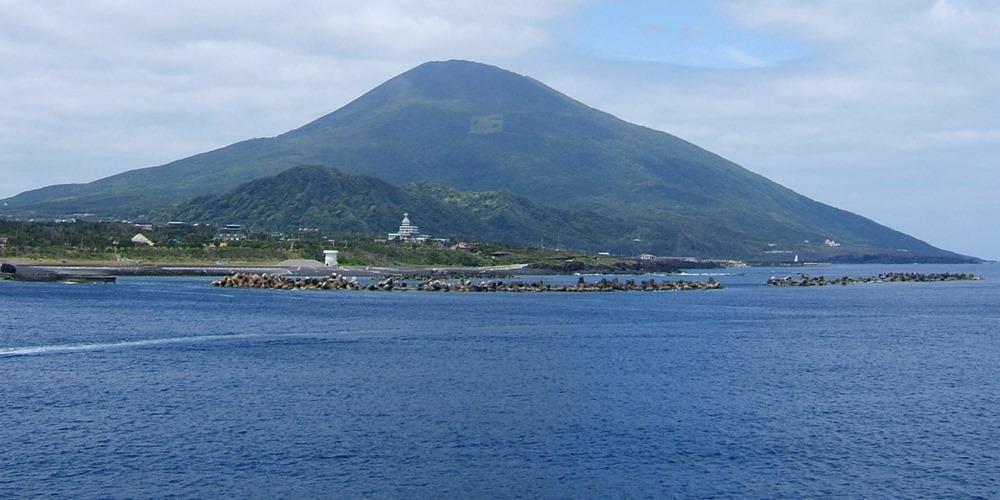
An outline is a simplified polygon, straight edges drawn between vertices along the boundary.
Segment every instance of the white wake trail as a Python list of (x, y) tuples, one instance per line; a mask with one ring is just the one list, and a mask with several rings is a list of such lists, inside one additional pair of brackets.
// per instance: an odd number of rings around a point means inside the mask
[(177, 344), (185, 344), (218, 341), (249, 339), (276, 339), (294, 337), (315, 337), (317, 334), (251, 334), (229, 334), (207, 335), (175, 337), (129, 341), (99, 342), (91, 343), (69, 344), (0, 348), (0, 357), (26, 356), (59, 353), (68, 353), (133, 348)]

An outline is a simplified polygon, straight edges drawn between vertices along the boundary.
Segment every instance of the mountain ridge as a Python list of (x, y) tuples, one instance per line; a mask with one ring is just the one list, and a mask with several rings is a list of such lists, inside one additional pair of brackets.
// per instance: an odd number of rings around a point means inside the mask
[(314, 165), (291, 168), (277, 175), (248, 182), (227, 193), (194, 198), (173, 209), (156, 214), (156, 221), (180, 220), (218, 225), (236, 223), (257, 228), (292, 230), (303, 227), (315, 228), (326, 233), (354, 233), (377, 235), (395, 231), (403, 214), (408, 212), (435, 237), (521, 244), (537, 244), (556, 235), (571, 248), (596, 249), (595, 241), (588, 241), (588, 231), (597, 229), (618, 239), (626, 239), (625, 221), (595, 214), (577, 213), (540, 205), (511, 193), (502, 191), (462, 192), (429, 182), (413, 183), (399, 187), (372, 177), (351, 175), (331, 167)]

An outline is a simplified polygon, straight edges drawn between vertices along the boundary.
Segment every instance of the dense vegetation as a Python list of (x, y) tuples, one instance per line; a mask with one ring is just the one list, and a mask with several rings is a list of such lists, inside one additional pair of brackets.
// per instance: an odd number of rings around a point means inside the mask
[[(198, 198), (158, 215), (156, 219), (218, 224), (236, 223), (264, 230), (294, 231), (299, 228), (313, 228), (325, 233), (385, 234), (397, 230), (404, 212), (410, 213), (414, 221), (434, 237), (460, 240), (497, 241), (517, 245), (557, 246), (603, 251), (610, 242), (620, 254), (636, 253), (642, 242), (631, 241), (637, 229), (632, 221), (590, 213), (574, 212), (540, 205), (508, 192), (461, 192), (431, 183), (413, 184), (400, 188), (371, 177), (350, 175), (325, 167), (298, 167), (273, 177), (253, 181), (223, 195)], [(605, 243), (598, 247), (594, 240), (595, 232), (604, 235)]]
[[(518, 246), (551, 246), (592, 251), (607, 251), (619, 255), (636, 255), (657, 252), (671, 230), (670, 223), (658, 220), (637, 220), (591, 212), (567, 210), (539, 204), (506, 191), (462, 192), (429, 182), (413, 183), (401, 188), (372, 177), (346, 174), (333, 168), (312, 166), (292, 168), (276, 176), (252, 181), (222, 195), (200, 197), (157, 215), (158, 221), (178, 220), (219, 225), (236, 223), (263, 231), (291, 231), (307, 228), (329, 234), (385, 234), (396, 230), (403, 212), (410, 213), (414, 221), (434, 237), (461, 240), (493, 241)], [(810, 242), (801, 241), (784, 245), (805, 259), (828, 260), (839, 254), (862, 254), (872, 249), (855, 246), (827, 247), (822, 241)], [(739, 239), (725, 241), (732, 255), (749, 255), (755, 261), (789, 261), (794, 255), (785, 253), (771, 254), (761, 251), (774, 248)], [(673, 237), (688, 250), (700, 243), (687, 234), (678, 234)]]
[[(131, 171), (84, 185), (55, 186), (9, 198), (6, 210), (12, 213), (88, 213), (123, 216), (167, 209), (193, 197), (225, 193), (250, 180), (273, 176), (295, 166), (311, 164), (334, 165), (349, 173), (369, 175), (398, 186), (428, 181), (460, 191), (486, 191), (490, 194), (455, 194), (441, 210), (464, 209), (495, 225), (510, 222), (510, 228), (545, 225), (524, 201), (569, 211), (554, 218), (562, 226), (585, 226), (595, 219), (567, 217), (593, 212), (629, 223), (624, 228), (648, 246), (644, 249), (658, 254), (759, 258), (769, 243), (786, 250), (830, 254), (830, 249), (802, 247), (802, 242), (834, 239), (842, 243), (833, 253), (938, 256), (954, 255), (863, 218), (810, 200), (707, 151), (668, 134), (637, 126), (586, 106), (534, 80), (490, 66), (461, 61), (426, 63), (389, 81), (342, 108), (296, 130), (272, 138), (251, 140), (154, 168)], [(383, 228), (380, 211), (345, 200), (341, 205), (368, 217), (337, 224)], [(594, 230), (583, 236), (589, 248), (620, 244), (622, 231)], [(338, 218), (318, 207), (302, 216), (302, 223), (311, 225)], [(288, 215), (259, 211), (245, 217), (288, 219)], [(386, 199), (384, 203), (395, 208), (400, 200)], [(530, 224), (515, 219), (526, 213)]]

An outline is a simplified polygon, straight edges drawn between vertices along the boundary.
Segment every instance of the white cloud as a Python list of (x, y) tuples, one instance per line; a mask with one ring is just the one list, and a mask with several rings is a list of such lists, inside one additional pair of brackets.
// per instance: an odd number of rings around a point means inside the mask
[(57, 182), (84, 182), (132, 168), (158, 164), (250, 137), (276, 135), (335, 109), (397, 73), (427, 60), (462, 57), (501, 63), (553, 43), (543, 24), (577, 6), (576, 0), (544, 2), (471, 0), (462, 2), (401, 0), (283, 2), (274, 0), (252, 2), (183, 0), (168, 2), (97, 0), (83, 3), (51, 0), (32, 2), (0, 1), (0, 147), (1, 197)]
[(608, 62), (539, 70), (544, 76), (574, 96), (630, 120), (678, 135), (821, 201), (852, 210), (945, 247), (980, 255), (1000, 257), (1000, 229), (995, 209), (1000, 193), (1000, 139), (996, 128), (1000, 94), (1000, 4), (959, 0), (871, 2), (867, 1), (737, 0), (717, 4), (739, 26), (793, 38), (812, 47), (810, 58), (764, 67), (724, 70), (708, 70), (661, 65)]
[(759, 57), (741, 49), (736, 47), (723, 47), (722, 51), (725, 55), (739, 66), (748, 67), (763, 67), (767, 65), (767, 63)]

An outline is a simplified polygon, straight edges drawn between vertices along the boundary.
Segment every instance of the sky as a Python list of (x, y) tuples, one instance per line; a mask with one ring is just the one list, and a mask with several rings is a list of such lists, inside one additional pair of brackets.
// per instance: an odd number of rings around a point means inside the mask
[(383, 81), (427, 60), (466, 59), (497, 65), (535, 78), (580, 101), (629, 121), (677, 135), (814, 199), (855, 212), (949, 250), (991, 259), (1000, 258), (1000, 3), (983, 0), (712, 0), (698, 1), (496, 0), (238, 1), (0, 0), (0, 198), (55, 183), (86, 182), (134, 168), (153, 166), (249, 138), (274, 136), (339, 108)]

